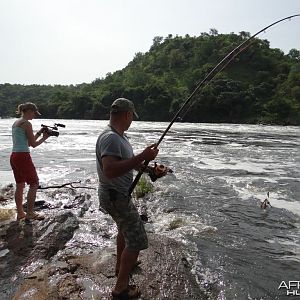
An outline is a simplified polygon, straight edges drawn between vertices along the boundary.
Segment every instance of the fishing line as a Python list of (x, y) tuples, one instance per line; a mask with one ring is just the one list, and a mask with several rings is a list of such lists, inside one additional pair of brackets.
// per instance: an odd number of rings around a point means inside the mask
[[(256, 36), (265, 31), (269, 28), (277, 24), (286, 20), (291, 20), (292, 18), (299, 17), (300, 14), (296, 14), (291, 16), (283, 18), (265, 27), (244, 41), (235, 48), (222, 59), (205, 77), (203, 80), (198, 83), (192, 93), (186, 99), (181, 107), (177, 112), (165, 130), (160, 137), (156, 145), (157, 148), (173, 124), (180, 116), (182, 112), (186, 109), (189, 104), (191, 104), (191, 100), (201, 87), (205, 86), (220, 72), (238, 55), (248, 48), (252, 44), (251, 42)], [(129, 189), (129, 195), (131, 194), (137, 184), (143, 173), (141, 169), (136, 176), (132, 184)], [(145, 161), (144, 164), (146, 167), (149, 163), (149, 161)]]

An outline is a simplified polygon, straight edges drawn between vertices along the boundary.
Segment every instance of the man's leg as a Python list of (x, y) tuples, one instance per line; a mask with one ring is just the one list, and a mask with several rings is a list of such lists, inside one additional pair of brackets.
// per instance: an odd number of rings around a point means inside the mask
[(116, 272), (117, 277), (120, 269), (121, 259), (122, 253), (125, 247), (125, 240), (123, 234), (119, 231), (118, 230), (117, 241), (117, 259), (115, 271), (117, 271)]
[(130, 273), (136, 263), (139, 253), (139, 251), (131, 250), (129, 250), (126, 246), (122, 252), (120, 264), (120, 268), (117, 281), (115, 287), (114, 291), (118, 293), (122, 292), (124, 290), (128, 287)]

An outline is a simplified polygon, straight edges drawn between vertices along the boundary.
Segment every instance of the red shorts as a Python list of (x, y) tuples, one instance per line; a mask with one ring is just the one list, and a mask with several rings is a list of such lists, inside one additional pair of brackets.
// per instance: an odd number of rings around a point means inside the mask
[(28, 184), (38, 184), (39, 180), (35, 167), (33, 163), (29, 152), (13, 152), (11, 155), (10, 159), (10, 163), (13, 171), (16, 183), (21, 183), (25, 182)]

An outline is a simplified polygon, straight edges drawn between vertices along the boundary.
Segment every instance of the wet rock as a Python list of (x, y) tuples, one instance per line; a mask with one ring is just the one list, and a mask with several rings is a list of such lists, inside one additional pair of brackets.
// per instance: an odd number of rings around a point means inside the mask
[(140, 272), (137, 273), (135, 280), (139, 285), (143, 293), (143, 299), (204, 299), (204, 297), (200, 290), (195, 278), (191, 273), (191, 269), (187, 262), (182, 245), (174, 240), (159, 236), (153, 235), (150, 239), (149, 249), (141, 253), (141, 259), (142, 263)]
[[(77, 283), (77, 276), (71, 275), (68, 274), (65, 278), (58, 283), (58, 287), (57, 292), (59, 296), (59, 299), (79, 299), (79, 295), (82, 290), (82, 286), (81, 285)], [(72, 295), (71, 297), (69, 296)]]
[(40, 237), (35, 248), (35, 256), (39, 258), (43, 258), (48, 259), (56, 254), (59, 250), (63, 248), (67, 241), (71, 239), (73, 235), (75, 230), (79, 227), (78, 219), (73, 215), (70, 211), (57, 216), (45, 223), (41, 227), (42, 231), (44, 231), (43, 235)]
[(76, 215), (79, 217), (83, 217), (86, 212), (90, 207), (91, 206), (91, 202), (90, 200), (91, 196), (90, 194), (82, 193), (83, 194), (76, 195), (74, 199), (71, 200), (67, 203), (64, 206), (65, 209), (76, 209)]
[[(53, 218), (49, 217), (42, 221), (33, 221), (32, 223), (16, 222), (12, 222), (8, 224), (0, 226), (1, 250), (7, 249), (5, 256), (0, 256), (0, 284), (1, 288), (0, 295), (0, 300), (11, 299), (11, 295), (15, 290), (18, 284), (23, 281), (25, 276), (31, 280), (44, 281), (45, 275), (40, 273), (38, 275), (34, 274), (30, 274), (20, 273), (20, 269), (32, 268), (33, 270), (43, 265), (60, 250), (64, 248), (66, 243), (73, 237), (74, 232), (78, 227), (78, 221), (76, 216), (69, 211), (61, 213)], [(46, 299), (38, 285), (36, 288), (28, 289), (26, 293), (28, 296), (19, 299)], [(70, 269), (66, 269), (65, 273), (70, 272)], [(14, 286), (10, 283), (14, 280)]]
[[(25, 300), (98, 299), (111, 299), (110, 293), (116, 281), (115, 272), (116, 251), (115, 247), (110, 247), (111, 243), (110, 239), (114, 233), (105, 222), (89, 224), (92, 235), (100, 239), (104, 237), (107, 241), (98, 249), (98, 244), (91, 240), (86, 240), (82, 245), (82, 239), (72, 241), (66, 248), (66, 244), (72, 237), (79, 224), (78, 217), (82, 216), (89, 210), (88, 217), (91, 218), (91, 213), (89, 209), (91, 204), (90, 195), (78, 193), (75, 197), (71, 197), (68, 203), (46, 213), (46, 219), (42, 221), (35, 221), (29, 224), (13, 222), (5, 225), (0, 225), (0, 272), (0, 300)], [(202, 294), (191, 270), (189, 262), (184, 253), (185, 246), (171, 239), (149, 233), (149, 249), (142, 251), (140, 257), (141, 265), (135, 268), (132, 277), (132, 283), (138, 284), (142, 291), (142, 299), (189, 299), (194, 300), (206, 299)], [(79, 219), (82, 225), (88, 224), (85, 220)], [(97, 217), (92, 215), (93, 220)]]
[[(31, 291), (40, 291), (38, 295), (42, 299), (48, 300), (69, 299), (111, 299), (110, 293), (116, 281), (115, 272), (115, 263), (116, 257), (114, 248), (105, 248), (88, 255), (59, 257), (60, 261), (50, 263), (45, 265), (30, 278), (26, 278), (20, 288), (13, 298), (15, 300), (20, 300)], [(191, 268), (184, 254), (183, 247), (180, 243), (162, 236), (154, 235), (150, 235), (149, 240), (150, 244), (148, 249), (141, 252), (140, 259), (142, 264), (134, 269), (132, 276), (132, 281), (139, 286), (142, 292), (142, 300), (167, 299), (194, 300), (206, 299), (200, 290), (195, 278), (191, 272)]]
[(6, 187), (1, 188), (0, 193), (0, 203), (3, 202), (5, 202), (14, 198), (14, 188), (13, 184), (9, 184), (9, 185), (4, 186)]
[[(45, 200), (38, 200), (36, 201), (35, 202), (35, 210), (39, 210), (50, 209), (52, 208), (51, 204), (46, 202)], [(24, 212), (25, 211), (27, 211), (27, 203), (26, 201), (23, 205)]]

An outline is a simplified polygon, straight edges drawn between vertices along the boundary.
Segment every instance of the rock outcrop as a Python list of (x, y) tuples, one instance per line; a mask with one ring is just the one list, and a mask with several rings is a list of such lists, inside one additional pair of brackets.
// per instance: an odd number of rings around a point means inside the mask
[[(115, 253), (114, 249), (99, 249), (99, 252), (92, 253), (80, 256), (71, 256), (61, 257), (59, 260), (48, 263), (26, 278), (13, 298), (13, 300), (29, 299), (34, 300), (83, 299), (111, 299), (110, 293), (116, 281), (115, 272)], [(142, 251), (140, 257), (141, 263), (133, 272), (131, 281), (139, 286), (142, 292), (142, 299), (170, 299), (174, 300), (195, 299), (205, 299), (199, 288), (195, 279), (191, 272), (191, 268), (183, 252), (181, 244), (170, 239), (160, 236), (151, 234), (149, 249)]]
[[(115, 273), (116, 249), (111, 239), (115, 239), (113, 231), (107, 230), (111, 226), (105, 223), (106, 216), (102, 213), (96, 212), (91, 206), (90, 194), (70, 195), (70, 201), (63, 203), (56, 202), (50, 206), (46, 201), (37, 202), (36, 206), (46, 210), (46, 220), (29, 223), (10, 221), (0, 222), (0, 300), (25, 300), (100, 299), (111, 299), (110, 293), (116, 281)], [(143, 293), (141, 299), (168, 299), (193, 300), (206, 299), (197, 282), (185, 253), (185, 246), (174, 240), (161, 235), (149, 234), (149, 248), (140, 254), (141, 264), (132, 271), (131, 283), (138, 285)], [(80, 236), (83, 232), (96, 240), (101, 238), (103, 242), (102, 246), (92, 243), (89, 249), (80, 243), (80, 239), (73, 242), (77, 228)], [(85, 227), (84, 232), (80, 226)]]
[[(2, 251), (6, 251), (5, 255), (0, 256), (0, 282), (1, 286), (0, 299), (9, 299), (15, 288), (23, 280), (23, 276), (20, 274), (20, 270), (23, 270), (32, 265), (42, 265), (59, 251), (64, 248), (65, 244), (71, 239), (75, 231), (78, 227), (78, 222), (77, 217), (72, 214), (73, 213), (69, 211), (57, 215), (52, 218), (47, 218), (43, 221), (34, 221), (33, 223), (13, 222), (1, 226), (0, 231), (1, 245)], [(14, 283), (12, 286), (12, 280)]]

